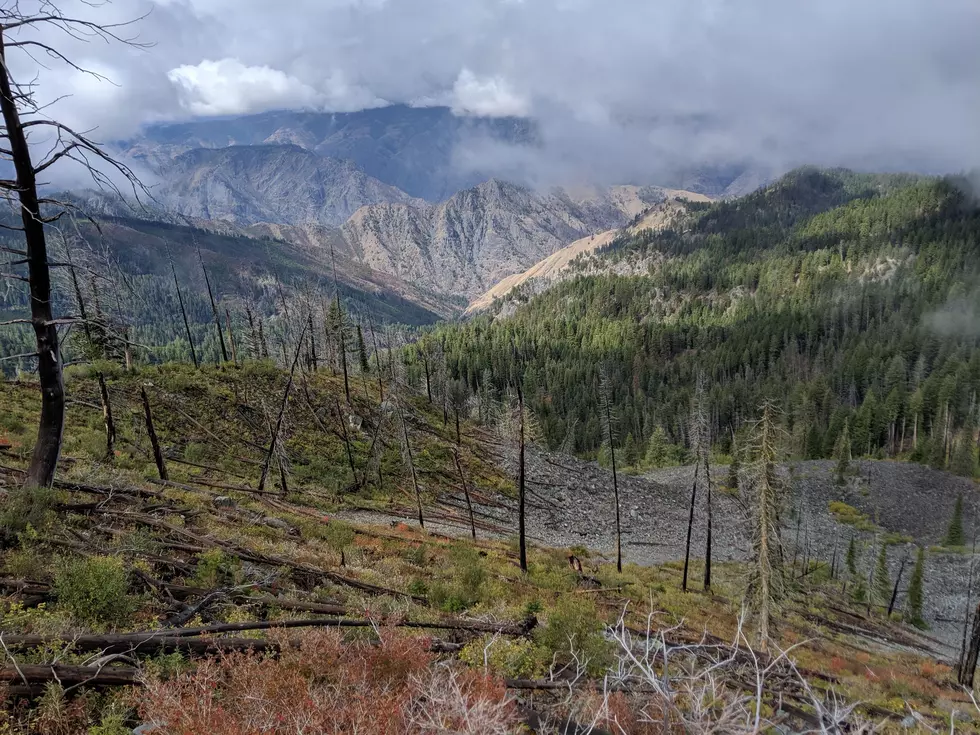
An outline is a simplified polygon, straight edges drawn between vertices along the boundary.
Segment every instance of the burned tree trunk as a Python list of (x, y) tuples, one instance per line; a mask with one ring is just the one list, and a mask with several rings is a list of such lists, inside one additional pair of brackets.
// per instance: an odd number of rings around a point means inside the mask
[(964, 658), (963, 664), (958, 673), (958, 682), (969, 690), (972, 690), (978, 659), (980, 656), (980, 607), (979, 605), (977, 611), (974, 615), (972, 631), (969, 647)]
[(424, 522), (421, 495), (408, 432), (404, 411), (402, 408), (400, 412), (406, 455), (409, 463), (411, 474), (417, 505), (418, 518), (420, 527), (424, 529)]
[(704, 579), (704, 590), (709, 592), (711, 587), (712, 545), (712, 487), (710, 473), (709, 456), (705, 455), (705, 470), (707, 497), (707, 518)]
[(519, 423), (519, 455), (518, 478), (519, 522), (519, 556), (521, 569), (525, 574), (528, 570), (526, 540), (526, 468), (525, 464), (526, 440), (525, 412), (523, 390), (518, 379), (517, 389), (518, 395)]
[(30, 487), (50, 487), (53, 482), (61, 452), (66, 406), (59, 338), (52, 308), (50, 268), (44, 224), (36, 184), (36, 173), (17, 103), (22, 94), (13, 91), (6, 54), (6, 41), (0, 29), (0, 105), (16, 178), (15, 190), (18, 197), (25, 242), (30, 298), (31, 320), (35, 335), (39, 382), (42, 396), (38, 432), (25, 484)]
[(116, 432), (107, 384), (103, 373), (100, 370), (97, 375), (99, 385), (101, 402), (103, 413), (103, 420), (106, 436), (106, 453), (105, 457), (107, 462), (112, 462), (115, 454), (114, 445), (116, 436)]
[[(298, 341), (287, 382), (280, 405), (276, 421), (274, 426), (270, 443), (263, 465), (258, 486), (259, 491), (263, 491), (271, 463), (277, 447), (285, 413), (294, 378), (295, 372), (302, 348), (304, 334), (301, 334)], [(303, 332), (305, 333), (305, 326)]]
[(700, 454), (696, 460), (690, 503), (686, 539), (684, 564), (682, 582), (682, 590), (686, 592), (688, 583), (690, 555), (690, 550), (695, 509), (697, 492), (697, 487), (700, 464)]
[(141, 387), (141, 396), (144, 413), (145, 423), (152, 450), (154, 459), (158, 472), (160, 480), (169, 481), (169, 477), (164, 458), (154, 426), (150, 404), (145, 387)]
[(218, 335), (222, 358), (222, 362), (228, 363), (228, 355), (220, 318), (216, 302), (208, 274), (203, 262), (199, 247), (198, 249), (198, 255), (205, 281), (208, 293), (216, 328)]
[(185, 332), (191, 352), (192, 360), (195, 368), (199, 368), (199, 362), (197, 356), (186, 310), (174, 264), (171, 256), (170, 262), (179, 304), (183, 321), (185, 328)]
[(232, 356), (232, 361), (236, 367), (238, 364), (238, 360), (237, 347), (233, 329), (232, 328), (232, 322), (230, 314), (230, 310), (226, 307), (225, 311), (226, 321), (226, 328), (228, 333)]
[(454, 460), (460, 479), (469, 516), (471, 536), (474, 541), (476, 540), (476, 533), (474, 513), (468, 488), (460, 460), (458, 444), (454, 451)]

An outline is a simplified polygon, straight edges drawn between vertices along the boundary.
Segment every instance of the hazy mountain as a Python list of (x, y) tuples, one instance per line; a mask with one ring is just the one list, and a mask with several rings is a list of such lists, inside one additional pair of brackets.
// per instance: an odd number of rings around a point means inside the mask
[(197, 218), (229, 221), (244, 225), (265, 222), (284, 224), (315, 223), (338, 226), (362, 206), (381, 202), (419, 202), (395, 187), (385, 184), (366, 174), (352, 162), (321, 156), (294, 145), (259, 145), (255, 146), (234, 146), (218, 149), (195, 149), (182, 154), (161, 170), (164, 182), (157, 197), (182, 214)]
[(128, 155), (156, 169), (167, 166), (170, 160), (192, 149), (269, 144), (295, 145), (327, 157), (351, 160), (368, 175), (418, 197), (438, 201), (489, 178), (489, 173), (456, 165), (459, 146), (491, 142), (534, 144), (535, 130), (532, 121), (518, 118), (480, 118), (455, 116), (447, 107), (419, 108), (396, 105), (350, 113), (330, 113), (285, 111), (230, 118), (215, 118), (149, 127), (138, 139), (119, 144)]

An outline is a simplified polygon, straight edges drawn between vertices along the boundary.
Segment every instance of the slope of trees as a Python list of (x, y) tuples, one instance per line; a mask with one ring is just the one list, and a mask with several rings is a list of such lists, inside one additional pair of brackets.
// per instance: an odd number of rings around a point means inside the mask
[[(564, 445), (585, 456), (596, 456), (604, 438), (594, 392), (600, 364), (609, 371), (611, 397), (624, 435), (633, 436), (637, 456), (673, 454), (690, 446), (689, 408), (698, 372), (707, 378), (710, 432), (717, 450), (730, 453), (732, 442), (767, 396), (778, 400), (792, 438), (793, 454), (807, 458), (831, 457), (846, 426), (854, 456), (907, 456), (942, 467), (952, 464), (973, 472), (980, 379), (980, 331), (975, 327), (980, 295), (973, 285), (980, 274), (980, 209), (953, 180), (861, 176), (838, 171), (800, 170), (763, 191), (738, 201), (697, 206), (675, 230), (620, 238), (583, 274), (527, 301), (508, 319), (485, 315), (459, 325), (443, 326), (426, 338), (439, 343), (451, 376), (465, 380), (475, 393), (486, 375), (498, 391), (504, 389), (514, 373), (511, 345), (516, 344), (525, 361), (524, 383), (528, 401), (538, 416), (544, 441), (553, 448)], [(625, 275), (610, 272), (624, 262), (655, 262), (647, 274)]]

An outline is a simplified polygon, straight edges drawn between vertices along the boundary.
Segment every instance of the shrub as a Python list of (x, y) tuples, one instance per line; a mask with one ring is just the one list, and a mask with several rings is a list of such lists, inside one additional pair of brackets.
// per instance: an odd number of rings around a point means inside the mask
[(585, 664), (590, 674), (599, 674), (607, 667), (611, 659), (611, 647), (603, 635), (603, 626), (595, 606), (591, 601), (573, 596), (563, 596), (549, 613), (546, 624), (536, 630), (536, 639), (549, 653), (560, 667), (574, 665), (576, 658)]
[(460, 653), (460, 659), (465, 663), (476, 668), (486, 668), (490, 673), (507, 678), (534, 678), (544, 673), (547, 664), (548, 652), (526, 639), (508, 639), (488, 634), (467, 644)]
[(449, 558), (453, 566), (452, 579), (450, 583), (436, 582), (431, 585), (429, 592), (429, 598), (432, 604), (448, 612), (460, 612), (473, 606), (482, 600), (486, 575), (482, 560), (476, 549), (464, 543), (453, 545), (450, 551)]
[(106, 623), (122, 623), (131, 615), (135, 607), (133, 598), (128, 594), (128, 576), (121, 558), (106, 556), (66, 560), (57, 572), (55, 585), (59, 606), (67, 610), (78, 620), (95, 625)]
[(502, 684), (473, 672), (462, 672), (435, 664), (422, 639), (382, 631), (380, 645), (362, 641), (345, 641), (338, 631), (310, 631), (301, 635), (298, 647), (286, 645), (278, 659), (247, 653), (231, 654), (202, 661), (194, 670), (169, 680), (150, 678), (139, 707), (143, 721), (160, 723), (163, 732), (207, 733), (211, 735), (237, 735), (255, 732), (298, 735), (340, 735), (355, 732), (364, 735), (417, 732), (451, 732), (463, 735), (508, 735), (516, 731), (516, 714)]
[(191, 581), (194, 585), (208, 589), (226, 585), (237, 580), (240, 572), (241, 564), (239, 560), (230, 556), (220, 549), (213, 549), (197, 554), (198, 563)]
[(16, 488), (9, 491), (6, 501), (0, 515), (0, 536), (9, 542), (29, 528), (44, 529), (53, 519), (52, 507), (55, 501), (55, 491), (48, 488)]

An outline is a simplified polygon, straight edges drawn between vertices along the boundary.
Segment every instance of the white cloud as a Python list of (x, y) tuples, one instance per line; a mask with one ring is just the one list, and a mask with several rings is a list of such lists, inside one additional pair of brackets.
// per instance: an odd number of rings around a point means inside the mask
[(530, 106), (528, 100), (513, 89), (506, 79), (500, 76), (478, 77), (468, 68), (463, 68), (453, 87), (452, 109), (455, 114), (494, 117), (523, 116), (529, 114)]
[(169, 71), (167, 75), (172, 84), (177, 88), (181, 106), (192, 114), (204, 116), (243, 114), (275, 108), (300, 108), (316, 106), (325, 98), (313, 88), (279, 70), (266, 66), (246, 66), (236, 59), (226, 58), (217, 61), (205, 60), (195, 65), (183, 65)]

